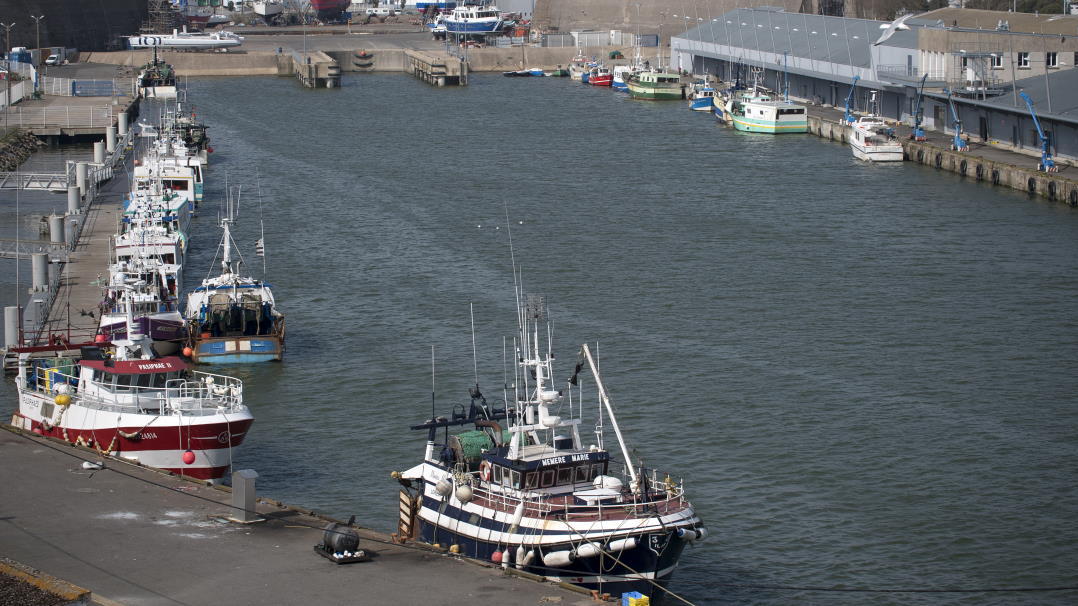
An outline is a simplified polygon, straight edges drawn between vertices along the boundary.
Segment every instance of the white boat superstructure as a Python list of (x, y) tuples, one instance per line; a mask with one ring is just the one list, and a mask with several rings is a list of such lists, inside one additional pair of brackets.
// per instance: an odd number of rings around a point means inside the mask
[(877, 162), (900, 162), (904, 160), (904, 151), (901, 143), (895, 135), (894, 128), (883, 120), (876, 116), (862, 116), (850, 126), (849, 141), (854, 156), (863, 160)]
[(201, 33), (173, 30), (172, 34), (152, 34), (132, 36), (127, 36), (128, 46), (132, 49), (148, 49), (153, 48), (183, 50), (221, 50), (240, 46), (245, 41), (243, 37), (229, 31), (220, 31), (209, 33)]

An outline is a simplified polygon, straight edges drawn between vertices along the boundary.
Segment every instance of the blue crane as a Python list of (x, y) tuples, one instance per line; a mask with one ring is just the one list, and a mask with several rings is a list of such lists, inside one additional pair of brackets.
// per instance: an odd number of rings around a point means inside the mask
[(926, 73), (922, 78), (916, 100), (914, 114), (914, 123), (913, 128), (910, 134), (910, 139), (917, 141), (927, 141), (922, 124), (924, 115), (923, 100), (923, 95), (924, 87), (928, 74)]
[(851, 112), (851, 105), (857, 82), (860, 78), (855, 75), (852, 81), (850, 90), (845, 102), (845, 110), (844, 119), (846, 123), (851, 124), (856, 121)]
[(1032, 117), (1037, 130), (1041, 145), (1041, 161), (1038, 166), (1038, 170), (1046, 172), (1055, 172), (1057, 168), (1052, 158), (1049, 138), (1042, 128), (1035, 112), (1031, 98), (1023, 91), (1018, 92), (1026, 103)]
[(962, 124), (957, 112), (956, 108), (952, 99), (951, 91), (949, 88), (944, 91), (947, 95), (947, 99), (952, 117), (954, 130), (954, 137), (952, 142), (951, 149), (957, 151), (968, 151), (968, 144), (962, 137)]

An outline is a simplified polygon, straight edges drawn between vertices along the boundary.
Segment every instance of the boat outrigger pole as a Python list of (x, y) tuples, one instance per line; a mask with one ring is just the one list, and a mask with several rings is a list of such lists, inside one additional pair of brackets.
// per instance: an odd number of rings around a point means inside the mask
[(917, 95), (914, 113), (914, 123), (913, 128), (910, 134), (910, 139), (919, 142), (927, 140), (922, 125), (924, 115), (923, 100), (923, 93), (928, 74), (926, 73), (922, 78)]
[(1018, 92), (1026, 103), (1037, 130), (1041, 146), (1041, 160), (1037, 170), (1045, 172), (1054, 172), (1058, 170), (1052, 158), (1050, 147), (1050, 139), (1047, 133), (1043, 130), (1033, 107), (1032, 99), (1023, 91)]
[(856, 86), (860, 78), (859, 76), (855, 75), (852, 81), (850, 90), (845, 101), (845, 108), (844, 119), (847, 124), (851, 124), (856, 121), (851, 112), (851, 105)]
[(602, 402), (608, 413), (624, 457), (626, 468), (630, 476), (634, 490), (638, 485), (638, 478), (627, 449), (626, 445), (619, 428), (613, 409), (602, 382), (596, 365), (587, 344), (583, 344), (581, 350), (581, 352), (587, 361), (596, 384)]
[(954, 136), (951, 147), (952, 151), (968, 151), (968, 145), (962, 137), (962, 123), (958, 115), (957, 110), (953, 102), (951, 91), (949, 88), (944, 91), (946, 93), (954, 129)]

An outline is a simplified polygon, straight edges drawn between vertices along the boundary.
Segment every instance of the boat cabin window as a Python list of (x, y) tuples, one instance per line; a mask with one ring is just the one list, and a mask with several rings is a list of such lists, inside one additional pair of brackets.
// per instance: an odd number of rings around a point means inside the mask
[(498, 484), (502, 482), (502, 475), (503, 468), (498, 465), (492, 465), (492, 477), (493, 483)]
[(188, 185), (186, 180), (165, 180), (164, 183), (165, 187), (172, 189), (174, 191), (188, 191)]
[(590, 466), (586, 465), (581, 465), (576, 468), (575, 482), (580, 483), (585, 483), (589, 482), (592, 478), (590, 476)]
[(539, 486), (540, 475), (539, 472), (530, 472), (525, 475), (525, 489), (531, 489), (538, 488)]
[(511, 471), (507, 470), (506, 474), (506, 479), (510, 480), (509, 486), (515, 488), (520, 486), (520, 481), (521, 479), (520, 472), (515, 470)]
[(548, 470), (543, 470), (542, 475), (541, 487), (548, 487), (553, 486), (555, 478), (555, 469), (546, 469)]
[(779, 109), (778, 112), (781, 115), (798, 115), (806, 113), (804, 108), (789, 108), (787, 109)]
[(557, 480), (558, 485), (564, 485), (572, 483), (573, 475), (573, 467), (562, 467), (558, 469)]

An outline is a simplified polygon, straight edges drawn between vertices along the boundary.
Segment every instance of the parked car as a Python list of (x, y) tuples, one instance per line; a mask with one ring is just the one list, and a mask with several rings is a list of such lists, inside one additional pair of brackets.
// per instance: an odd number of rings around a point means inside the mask
[(52, 66), (59, 65), (59, 56), (56, 54), (50, 54), (45, 61), (45, 65)]

